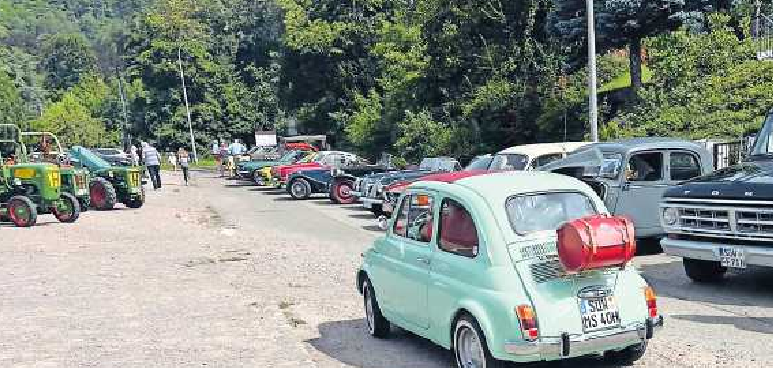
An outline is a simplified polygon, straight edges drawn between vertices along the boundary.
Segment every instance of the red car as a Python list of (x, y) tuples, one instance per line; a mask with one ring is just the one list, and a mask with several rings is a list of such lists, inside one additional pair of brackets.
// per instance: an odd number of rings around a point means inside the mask
[(465, 178), (493, 172), (488, 170), (468, 170), (464, 171), (448, 172), (433, 174), (422, 177), (412, 180), (397, 181), (385, 187), (384, 192), (385, 199), (382, 206), (383, 211), (385, 214), (384, 218), (391, 216), (392, 211), (400, 196), (411, 183), (418, 181), (437, 181), (449, 183)]

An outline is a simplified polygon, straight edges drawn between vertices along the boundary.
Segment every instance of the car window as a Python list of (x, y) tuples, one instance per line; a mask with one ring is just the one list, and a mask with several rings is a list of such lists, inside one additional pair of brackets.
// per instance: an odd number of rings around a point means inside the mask
[(405, 196), (401, 204), (399, 209), (396, 213), (396, 217), (394, 223), (393, 229), (393, 233), (398, 236), (405, 237), (407, 236), (407, 227), (408, 213), (410, 206), (410, 196)]
[(441, 204), (440, 217), (439, 240), (438, 244), (440, 249), (444, 251), (468, 257), (474, 257), (478, 255), (479, 239), (477, 230), (472, 216), (463, 205), (454, 200), (446, 198)]
[(473, 159), (464, 170), (468, 171), (479, 170), (487, 170), (491, 164), (493, 160), (493, 156), (481, 156)]
[(432, 238), (433, 230), (433, 215), (432, 217), (433, 202), (432, 197), (426, 194), (414, 193), (405, 197), (397, 214), (394, 225), (393, 231), (396, 235), (408, 238), (412, 240), (424, 243), (429, 243)]
[(699, 160), (694, 154), (687, 152), (678, 152), (670, 152), (670, 176), (671, 180), (678, 181), (688, 180), (701, 175), (701, 169)]
[(597, 213), (593, 203), (590, 198), (580, 192), (551, 192), (516, 196), (507, 199), (506, 209), (511, 225), (516, 232), (522, 235), (537, 231), (555, 230), (565, 222)]
[(550, 154), (547, 154), (536, 157), (532, 162), (530, 166), (534, 169), (545, 165), (549, 163), (557, 160), (563, 158), (563, 154), (559, 153), (554, 153)]
[(503, 170), (511, 170), (518, 171), (525, 170), (527, 167), (529, 162), (529, 158), (527, 155), (517, 154), (499, 154), (495, 156), (495, 158), (492, 167), (496, 169)]
[(633, 182), (643, 182), (659, 181), (663, 179), (663, 156), (662, 152), (646, 152), (646, 153), (633, 154), (629, 160), (626, 172), (626, 180)]

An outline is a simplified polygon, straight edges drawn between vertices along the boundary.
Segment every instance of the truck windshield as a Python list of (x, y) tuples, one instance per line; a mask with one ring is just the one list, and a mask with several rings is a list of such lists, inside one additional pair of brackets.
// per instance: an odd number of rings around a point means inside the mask
[(752, 151), (752, 155), (768, 155), (773, 154), (773, 113), (768, 115), (768, 116), (761, 131), (759, 133), (757, 137)]

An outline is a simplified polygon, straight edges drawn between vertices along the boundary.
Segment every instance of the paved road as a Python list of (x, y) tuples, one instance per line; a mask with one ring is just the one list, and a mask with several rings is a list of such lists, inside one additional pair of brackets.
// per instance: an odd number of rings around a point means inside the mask
[[(356, 206), (336, 206), (323, 197), (297, 203), (279, 191), (197, 174), (194, 186), (166, 185), (161, 192), (150, 192), (148, 204), (144, 209), (85, 213), (76, 225), (57, 224), (52, 218), (41, 218), (41, 226), (29, 230), (0, 225), (0, 355), (0, 366), (111, 366), (134, 367), (162, 366), (413, 367), (449, 367), (453, 363), (450, 354), (415, 336), (403, 332), (385, 341), (370, 340), (365, 333), (359, 296), (354, 289), (354, 271), (363, 249), (378, 235), (373, 217)], [(645, 366), (732, 367), (772, 366), (773, 362), (773, 271), (757, 270), (731, 277), (723, 286), (701, 286), (693, 284), (684, 276), (678, 259), (657, 255), (637, 258), (639, 268), (660, 294), (659, 304), (667, 323), (640, 364)], [(579, 366), (601, 366), (593, 360), (573, 361)], [(166, 177), (174, 185), (179, 177)]]

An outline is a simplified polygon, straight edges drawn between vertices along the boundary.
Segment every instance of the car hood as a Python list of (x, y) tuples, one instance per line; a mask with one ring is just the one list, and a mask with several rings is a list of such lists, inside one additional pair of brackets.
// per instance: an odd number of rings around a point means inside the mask
[(749, 161), (741, 164), (720, 170), (708, 175), (696, 178), (685, 182), (666, 191), (664, 197), (688, 198), (725, 199), (760, 200), (773, 200), (773, 161)]

